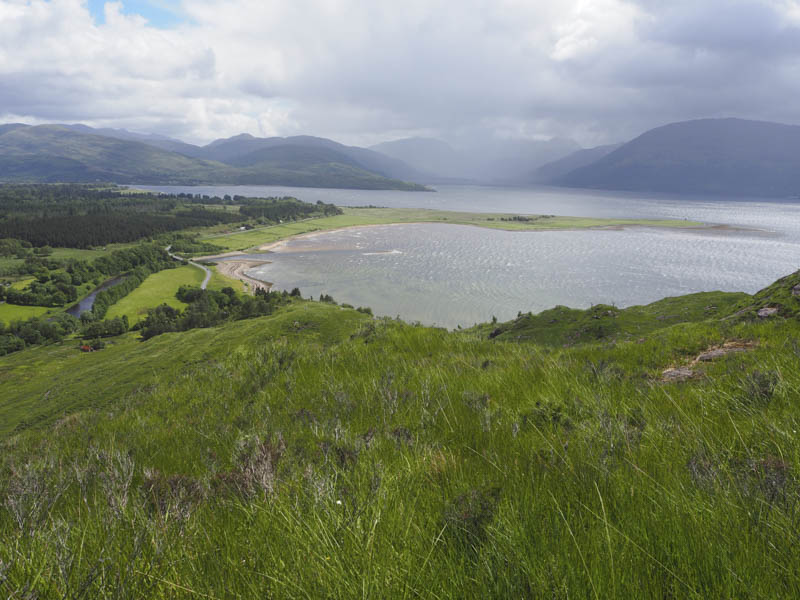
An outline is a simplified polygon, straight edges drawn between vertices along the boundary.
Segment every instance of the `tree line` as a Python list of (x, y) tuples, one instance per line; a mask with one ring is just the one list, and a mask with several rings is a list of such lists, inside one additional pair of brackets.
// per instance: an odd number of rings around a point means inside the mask
[(98, 284), (103, 279), (126, 272), (131, 273), (120, 289), (111, 288), (98, 294), (95, 301), (95, 306), (106, 308), (134, 289), (151, 273), (175, 266), (175, 262), (163, 248), (154, 244), (143, 244), (136, 247), (112, 252), (107, 256), (100, 257), (91, 262), (73, 259), (64, 263), (43, 258), (38, 258), (29, 262), (35, 280), (24, 289), (18, 290), (10, 287), (0, 286), (0, 300), (4, 300), (10, 304), (52, 307), (62, 306), (77, 301), (79, 286), (91, 282)]
[[(141, 193), (110, 185), (99, 186), (84, 184), (7, 184), (0, 187), (0, 238), (14, 238), (33, 247), (54, 247), (87, 248), (115, 243), (124, 243), (189, 229), (241, 222), (256, 219), (260, 222), (282, 222), (317, 216), (328, 216), (342, 213), (336, 206), (319, 201), (315, 204), (307, 203), (292, 197), (270, 198), (253, 198), (238, 196), (210, 197), (206, 195)], [(18, 256), (25, 255), (24, 246), (0, 247), (0, 253), (13, 252)], [(205, 206), (223, 205), (239, 204), (239, 212)]]
[(240, 222), (243, 218), (235, 213), (197, 208), (167, 214), (155, 214), (119, 212), (103, 214), (72, 215), (34, 218), (16, 217), (0, 221), (0, 237), (14, 237), (29, 243), (33, 246), (48, 246), (78, 248), (88, 248), (116, 243), (126, 243), (175, 231), (199, 227), (206, 227), (224, 223)]
[(182, 311), (164, 304), (148, 310), (147, 316), (138, 326), (144, 340), (166, 333), (214, 326), (224, 322), (240, 320), (272, 314), (277, 308), (290, 302), (291, 298), (300, 296), (299, 290), (295, 290), (291, 293), (266, 291), (257, 288), (255, 296), (240, 296), (231, 287), (225, 287), (222, 291), (204, 290), (194, 287), (181, 286), (176, 294), (177, 298), (189, 305)]

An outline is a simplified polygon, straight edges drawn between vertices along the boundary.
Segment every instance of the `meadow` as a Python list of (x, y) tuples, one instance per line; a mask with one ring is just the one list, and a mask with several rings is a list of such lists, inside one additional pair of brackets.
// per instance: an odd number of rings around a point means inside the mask
[[(523, 314), (518, 320), (459, 333), (370, 316), (328, 303), (297, 300), (270, 316), (139, 341), (129, 332), (98, 353), (83, 354), (66, 344), (28, 349), (0, 360), (0, 499), (0, 590), (12, 597), (248, 598), (253, 597), (387, 597), (792, 598), (800, 595), (800, 511), (799, 371), (798, 272), (756, 295), (719, 295), (712, 305), (698, 295), (610, 315), (578, 310), (551, 324)], [(683, 379), (667, 378), (665, 369), (686, 369)], [(601, 319), (620, 323), (592, 330), (592, 323)], [(755, 316), (764, 307), (779, 308), (770, 317)]]
[(127, 316), (130, 323), (134, 324), (145, 317), (148, 309), (165, 303), (175, 308), (183, 308), (187, 305), (174, 297), (180, 286), (199, 286), (204, 278), (204, 273), (196, 267), (188, 265), (174, 269), (169, 269), (157, 272), (148, 276), (140, 286), (111, 306), (106, 315), (107, 320), (117, 317)]
[(0, 321), (7, 323), (19, 320), (26, 320), (30, 318), (44, 315), (50, 310), (46, 307), (32, 306), (25, 306), (11, 305), (4, 302), (0, 304)]

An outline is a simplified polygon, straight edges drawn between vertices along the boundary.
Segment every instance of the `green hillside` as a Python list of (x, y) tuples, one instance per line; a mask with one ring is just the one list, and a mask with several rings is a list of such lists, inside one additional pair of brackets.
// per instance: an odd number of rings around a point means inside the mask
[[(580, 332), (596, 313), (555, 308), (548, 318), (523, 316), (519, 322), (458, 333), (377, 318), (331, 304), (295, 300), (271, 316), (137, 341), (134, 332), (112, 340), (103, 351), (81, 354), (69, 343), (28, 349), (0, 359), (0, 589), (10, 597), (113, 597), (192, 598), (311, 597), (794, 598), (800, 593), (800, 560), (798, 554), (800, 371), (796, 368), (800, 271), (756, 295), (695, 295), (617, 311), (618, 327), (594, 339)], [(664, 371), (689, 369), (692, 376), (672, 380)], [(779, 308), (769, 316), (756, 316), (764, 308)]]
[(187, 157), (138, 142), (80, 133), (58, 125), (19, 128), (0, 134), (0, 172), (4, 181), (80, 182), (109, 181), (120, 183), (182, 183), (187, 184), (198, 181), (214, 181), (225, 177), (228, 169), (225, 165)]
[(7, 127), (0, 129), (0, 182), (98, 182), (157, 184), (222, 184), (283, 185), (311, 187), (339, 187), (363, 189), (425, 190), (423, 186), (385, 177), (356, 165), (347, 156), (291, 155), (234, 166), (214, 161), (191, 157), (135, 140), (93, 134), (90, 128), (79, 129), (57, 125)]

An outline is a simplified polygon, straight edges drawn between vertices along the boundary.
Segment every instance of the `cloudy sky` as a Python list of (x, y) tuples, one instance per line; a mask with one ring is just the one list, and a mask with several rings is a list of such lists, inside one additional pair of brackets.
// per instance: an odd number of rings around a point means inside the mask
[(307, 133), (363, 145), (400, 137), (427, 134), (453, 140), (476, 135), (531, 138), (572, 137), (584, 146), (624, 140), (652, 127), (676, 120), (714, 116), (735, 116), (800, 124), (800, 0), (287, 0), (0, 0), (0, 122), (76, 122), (166, 134), (197, 143), (244, 132), (265, 136)]

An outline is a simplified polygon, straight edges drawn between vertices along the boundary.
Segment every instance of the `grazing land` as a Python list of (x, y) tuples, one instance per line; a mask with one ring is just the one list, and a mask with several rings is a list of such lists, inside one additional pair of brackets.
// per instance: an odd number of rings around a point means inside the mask
[(164, 303), (175, 308), (184, 308), (186, 304), (178, 300), (175, 295), (181, 286), (199, 286), (204, 278), (204, 273), (199, 269), (190, 265), (150, 274), (139, 287), (110, 307), (106, 316), (108, 318), (127, 316), (130, 323), (134, 324), (145, 317), (148, 309)]
[(9, 322), (17, 320), (23, 320), (43, 315), (49, 311), (48, 307), (32, 306), (24, 306), (14, 305), (3, 302), (4, 303), (0, 303), (0, 322)]

